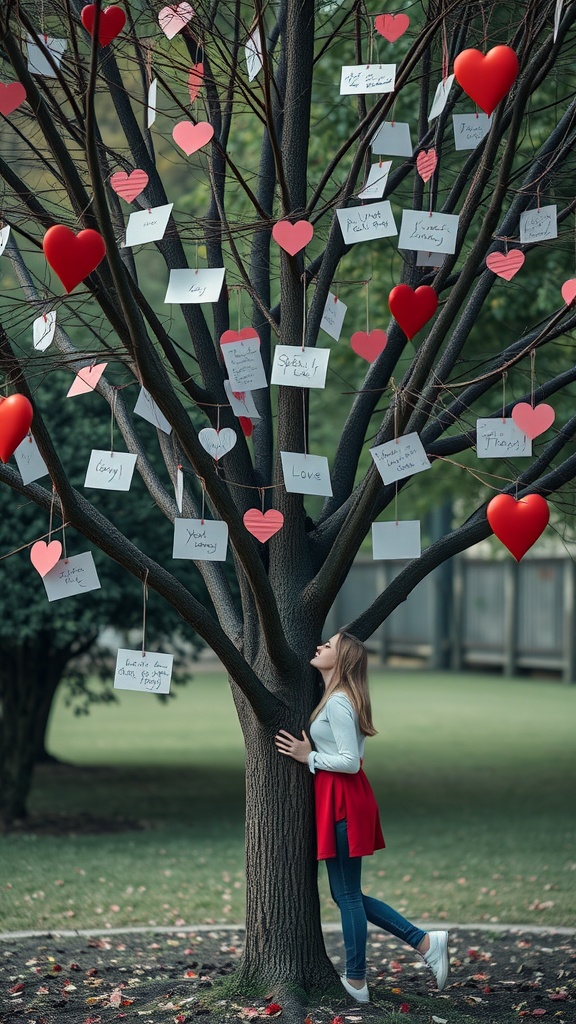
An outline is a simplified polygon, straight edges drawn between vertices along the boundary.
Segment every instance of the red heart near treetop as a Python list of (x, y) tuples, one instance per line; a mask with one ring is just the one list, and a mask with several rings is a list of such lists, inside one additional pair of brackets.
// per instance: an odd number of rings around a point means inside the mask
[(499, 45), (490, 50), (486, 55), (475, 49), (467, 49), (458, 54), (454, 61), (454, 72), (456, 79), (465, 93), (489, 116), (511, 88), (518, 74), (519, 64), (516, 54), (509, 46)]
[(14, 451), (27, 435), (33, 419), (33, 408), (30, 402), (23, 394), (14, 394), (0, 401), (0, 458), (4, 464), (9, 460)]
[(47, 261), (69, 293), (97, 267), (106, 254), (104, 239), (98, 232), (92, 229), (85, 229), (75, 235), (73, 231), (64, 225), (55, 225), (48, 230), (43, 240), (43, 248)]
[(390, 311), (407, 337), (411, 340), (418, 332), (433, 316), (438, 306), (438, 296), (432, 287), (423, 285), (414, 290), (408, 284), (400, 284), (392, 289), (388, 299)]
[(549, 520), (549, 510), (546, 500), (538, 494), (530, 494), (518, 500), (511, 495), (499, 494), (488, 503), (486, 514), (489, 524), (496, 536), (512, 554), (518, 562), (535, 542), (544, 530)]
[[(98, 41), (99, 45), (104, 47), (108, 45), (117, 37), (124, 27), (126, 20), (126, 15), (123, 9), (115, 5), (104, 9), (101, 8), (98, 29)], [(85, 29), (93, 36), (96, 12), (96, 6), (92, 4), (83, 8), (81, 14), (81, 20)]]

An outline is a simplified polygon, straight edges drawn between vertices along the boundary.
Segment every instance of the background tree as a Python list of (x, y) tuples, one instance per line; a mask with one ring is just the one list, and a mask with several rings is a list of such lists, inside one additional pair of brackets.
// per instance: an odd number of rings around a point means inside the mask
[[(516, 401), (569, 395), (576, 372), (560, 341), (576, 324), (576, 313), (560, 298), (532, 320), (533, 295), (521, 331), (503, 322), (501, 336), (485, 338), (483, 313), (522, 282), (503, 283), (486, 266), (486, 255), (518, 240), (520, 215), (540, 205), (557, 205), (560, 238), (552, 244), (554, 266), (571, 270), (576, 105), (573, 76), (575, 3), (565, 3), (554, 40), (555, 0), (528, 0), (523, 5), (463, 0), (431, 0), (411, 9), (411, 30), (391, 48), (376, 33), (366, 7), (284, 0), (277, 5), (199, 4), (193, 17), (170, 42), (158, 30), (159, 3), (125, 3), (127, 26), (110, 46), (98, 47), (81, 26), (77, 0), (46, 0), (42, 26), (34, 3), (7, 1), (0, 14), (4, 70), (25, 85), (26, 98), (3, 126), (4, 217), (13, 229), (6, 249), (15, 288), (6, 280), (0, 361), (9, 388), (34, 397), (37, 375), (65, 365), (71, 370), (105, 357), (109, 367), (97, 390), (109, 404), (128, 450), (138, 453), (138, 474), (169, 521), (178, 514), (170, 486), (181, 464), (187, 476), (182, 514), (199, 518), (205, 500), (208, 515), (228, 523), (237, 600), (221, 563), (196, 562), (215, 610), (208, 609), (155, 556), (75, 488), (36, 401), (33, 432), (51, 473), (62, 519), (158, 593), (205, 639), (226, 667), (247, 747), (247, 937), (237, 985), (324, 988), (336, 977), (324, 951), (319, 919), (309, 773), (276, 755), (272, 737), (281, 725), (298, 734), (317, 698), (317, 684), (308, 663), (329, 609), (372, 523), (383, 511), (395, 518), (396, 495), (407, 509), (412, 481), (384, 486), (367, 448), (418, 431), (435, 474), (446, 480), (444, 460), (474, 448), (477, 411), (501, 415), (504, 374), (506, 416)], [(321, 400), (297, 387), (264, 388), (254, 393), (260, 417), (248, 441), (228, 405), (218, 339), (238, 318), (258, 329), (265, 368), (270, 372), (275, 344), (316, 346), (325, 303), (337, 280), (357, 295), (371, 276), (371, 319), (384, 328), (387, 292), (398, 283), (433, 285), (441, 308), (413, 345), (391, 320), (386, 349), (369, 365), (361, 386), (349, 386), (334, 352), (328, 384), (339, 413), (331, 470), (333, 495), (321, 501), (285, 491), (278, 452), (314, 452)], [(334, 210), (355, 205), (370, 159), (370, 139), (383, 121), (411, 120), (417, 152), (435, 147), (440, 163), (428, 186), (414, 173), (415, 157), (401, 159), (390, 171), (385, 193), (401, 208), (459, 214), (457, 248), (439, 268), (419, 268), (413, 252), (398, 253), (395, 238), (346, 247)], [(349, 628), (366, 639), (433, 567), (490, 535), (484, 504), (491, 487), (519, 496), (532, 491), (551, 497), (575, 477), (575, 415), (536, 442), (533, 460), (503, 462), (475, 511), (417, 557)], [(521, 73), (494, 113), (490, 131), (476, 150), (455, 153), (451, 114), (474, 109), (456, 85), (439, 117), (427, 120), (435, 89), (462, 49), (512, 45), (519, 59)], [(106, 242), (106, 258), (72, 295), (63, 297), (40, 252), (44, 231), (56, 223), (98, 230)], [(134, 209), (175, 203), (164, 239), (141, 251), (124, 248), (125, 215), (108, 179), (117, 168), (145, 170), (149, 181)], [(227, 287), (212, 305), (163, 306), (167, 271), (204, 265), (226, 268)], [(158, 432), (165, 470), (154, 471), (125, 398), (130, 384), (144, 384), (173, 428), (170, 436)], [(397, 62), (395, 93), (340, 97), (338, 67), (372, 61)], [(170, 187), (171, 170), (184, 159), (170, 138), (177, 120), (210, 122), (214, 139), (188, 162), (189, 194)], [(66, 54), (52, 79), (30, 75), (22, 47), (28, 33), (41, 45), (43, 32), (68, 39)], [(312, 221), (315, 235), (305, 254), (281, 253), (270, 234), (280, 218)], [(30, 320), (50, 302), (60, 313), (55, 345), (38, 362), (27, 341)], [(242, 524), (245, 511), (262, 506), (281, 510), (285, 526), (265, 545), (259, 545)], [(216, 465), (197, 438), (198, 414), (205, 425), (236, 428), (239, 440)], [(24, 487), (14, 468), (0, 469), (1, 480), (49, 512), (52, 492), (38, 482)], [(250, 31), (261, 46), (263, 67), (253, 83), (244, 74), (244, 44)], [(146, 110), (150, 68), (161, 95), (158, 120), (148, 129)], [(191, 67), (203, 63), (203, 89), (190, 108), (187, 85)], [(96, 2), (94, 37), (104, 13)]]

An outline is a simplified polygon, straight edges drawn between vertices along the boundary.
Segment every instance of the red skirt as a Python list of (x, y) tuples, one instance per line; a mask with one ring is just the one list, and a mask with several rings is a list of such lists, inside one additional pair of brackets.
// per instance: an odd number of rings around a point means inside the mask
[(374, 794), (362, 767), (357, 774), (341, 773), (319, 770), (314, 774), (317, 841), (317, 860), (336, 857), (335, 823), (346, 818), (348, 825), (348, 835), (349, 853), (351, 857), (367, 856), (386, 846), (381, 828), (378, 809)]

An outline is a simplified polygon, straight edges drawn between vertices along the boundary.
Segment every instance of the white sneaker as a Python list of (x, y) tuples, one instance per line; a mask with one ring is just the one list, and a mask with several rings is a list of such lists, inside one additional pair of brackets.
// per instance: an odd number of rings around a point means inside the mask
[(448, 953), (448, 931), (429, 931), (430, 946), (429, 950), (424, 954), (424, 959), (434, 975), (436, 980), (438, 991), (443, 991), (450, 969)]
[(370, 1001), (367, 983), (360, 989), (356, 988), (349, 983), (345, 976), (341, 976), (340, 979), (347, 992), (357, 1001), (363, 1003), (367, 1003)]

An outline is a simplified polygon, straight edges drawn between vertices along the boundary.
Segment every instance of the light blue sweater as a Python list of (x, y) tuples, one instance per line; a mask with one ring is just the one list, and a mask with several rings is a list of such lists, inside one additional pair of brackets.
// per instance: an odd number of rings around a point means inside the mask
[(308, 757), (308, 765), (311, 772), (315, 773), (317, 769), (353, 774), (359, 771), (364, 752), (365, 738), (359, 727), (357, 714), (350, 700), (344, 693), (335, 692), (328, 699), (321, 711), (311, 724), (309, 732), (316, 748)]

